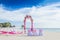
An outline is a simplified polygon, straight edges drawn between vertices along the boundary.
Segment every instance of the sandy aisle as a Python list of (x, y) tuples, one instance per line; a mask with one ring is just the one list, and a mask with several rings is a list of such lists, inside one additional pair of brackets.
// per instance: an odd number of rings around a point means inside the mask
[(0, 40), (60, 40), (60, 32), (51, 32), (45, 31), (43, 34), (43, 36), (27, 36), (15, 35), (0, 35)]

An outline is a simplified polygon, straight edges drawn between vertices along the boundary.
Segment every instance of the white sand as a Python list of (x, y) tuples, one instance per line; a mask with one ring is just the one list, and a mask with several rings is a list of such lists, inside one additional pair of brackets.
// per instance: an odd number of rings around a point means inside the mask
[(48, 31), (44, 31), (43, 36), (26, 36), (22, 35), (24, 36), (18, 35), (0, 35), (0, 40), (60, 40), (60, 32), (54, 32)]

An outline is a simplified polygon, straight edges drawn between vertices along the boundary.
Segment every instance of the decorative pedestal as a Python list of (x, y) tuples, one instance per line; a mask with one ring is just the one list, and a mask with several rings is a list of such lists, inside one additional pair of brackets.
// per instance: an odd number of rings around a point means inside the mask
[(28, 30), (28, 36), (42, 36), (43, 34), (41, 29), (37, 30), (32, 30), (34, 31)]

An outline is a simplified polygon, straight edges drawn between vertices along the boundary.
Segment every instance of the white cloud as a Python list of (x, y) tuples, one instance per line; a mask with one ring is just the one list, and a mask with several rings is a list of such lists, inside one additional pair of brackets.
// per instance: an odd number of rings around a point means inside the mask
[(13, 11), (8, 11), (3, 9), (3, 7), (0, 7), (0, 19), (8, 20), (13, 21), (23, 21), (25, 16), (28, 14), (29, 15), (31, 15), (34, 21), (34, 27), (38, 27), (41, 28), (39, 27), (44, 28), (60, 28), (60, 8), (57, 7), (60, 6), (60, 3), (53, 3), (55, 4), (47, 5), (42, 7), (38, 7), (26, 8), (21, 9)]

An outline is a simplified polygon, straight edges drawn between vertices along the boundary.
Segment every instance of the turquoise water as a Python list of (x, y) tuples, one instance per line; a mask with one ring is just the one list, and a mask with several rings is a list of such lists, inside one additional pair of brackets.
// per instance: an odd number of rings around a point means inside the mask
[[(60, 32), (60, 28), (33, 28), (37, 30), (41, 29), (43, 31), (55, 32)], [(0, 30), (15, 30), (19, 31), (22, 30), (23, 31), (25, 29), (21, 28), (0, 28)], [(26, 30), (30, 30), (30, 28), (26, 28)]]
[[(60, 28), (34, 28), (36, 29), (40, 29), (44, 31), (48, 31), (55, 32), (60, 32)], [(26, 28), (27, 31), (29, 28)], [(21, 28), (20, 27), (20, 29), (21, 29)]]
[(53, 32), (60, 32), (60, 28), (44, 28), (41, 30), (45, 30)]

